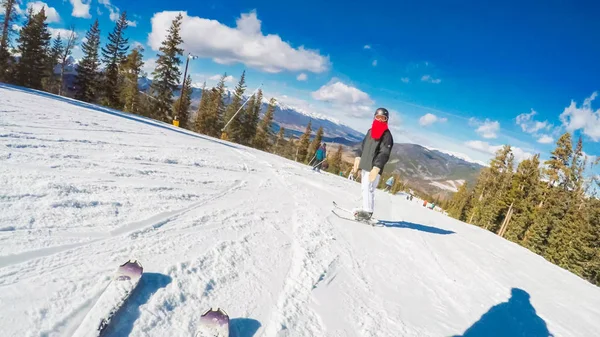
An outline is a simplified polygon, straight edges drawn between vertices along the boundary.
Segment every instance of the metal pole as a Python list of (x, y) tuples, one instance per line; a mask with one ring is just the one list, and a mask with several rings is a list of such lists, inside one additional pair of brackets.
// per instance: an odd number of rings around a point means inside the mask
[(256, 89), (242, 105), (237, 111), (226, 124), (221, 130), (221, 132), (224, 132), (226, 128), (240, 111), (253, 95), (261, 88), (263, 84), (261, 83)]
[(180, 100), (177, 113), (177, 116), (178, 118), (181, 113), (181, 109), (183, 101), (183, 96), (185, 93), (185, 87), (187, 74), (190, 57), (195, 58), (191, 53), (188, 53), (188, 55), (186, 59), (186, 64), (183, 79), (182, 85), (182, 89), (180, 95)]

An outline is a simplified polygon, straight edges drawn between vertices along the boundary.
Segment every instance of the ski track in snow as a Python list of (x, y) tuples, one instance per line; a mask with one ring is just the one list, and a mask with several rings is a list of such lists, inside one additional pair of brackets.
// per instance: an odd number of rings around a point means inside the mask
[[(377, 191), (375, 216), (386, 225), (373, 227), (339, 218), (330, 213), (333, 200), (348, 209), (360, 204), (360, 184), (326, 173), (315, 173), (304, 165), (252, 149), (199, 135), (162, 123), (63, 98), (18, 89), (0, 84), (0, 306), (1, 336), (68, 336), (75, 330), (99, 298), (117, 266), (129, 259), (138, 259), (145, 269), (140, 283), (111, 325), (108, 336), (193, 336), (201, 313), (209, 307), (222, 307), (229, 313), (234, 337), (351, 336), (460, 336), (471, 327), (502, 331), (506, 328), (504, 311), (509, 310), (540, 337), (541, 321), (554, 336), (594, 336), (600, 327), (600, 289), (528, 251), (474, 226), (467, 225), (399, 197)], [(527, 292), (529, 300), (510, 298), (513, 287)]]

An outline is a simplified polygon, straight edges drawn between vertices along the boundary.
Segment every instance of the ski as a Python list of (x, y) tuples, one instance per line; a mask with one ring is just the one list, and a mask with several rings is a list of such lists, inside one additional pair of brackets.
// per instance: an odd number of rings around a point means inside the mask
[(74, 337), (87, 336), (102, 336), (118, 311), (123, 305), (138, 284), (143, 272), (143, 266), (136, 260), (130, 260), (119, 266), (112, 280), (88, 313), (73, 335)]
[(219, 308), (210, 308), (204, 312), (201, 316), (198, 330), (195, 337), (229, 337), (229, 316), (223, 309)]
[(378, 224), (379, 224), (379, 221), (372, 218), (371, 220), (358, 220), (353, 217), (349, 217), (338, 214), (335, 210), (332, 210), (332, 213), (338, 217), (342, 219), (343, 219), (364, 224), (366, 224), (370, 225), (374, 227)]

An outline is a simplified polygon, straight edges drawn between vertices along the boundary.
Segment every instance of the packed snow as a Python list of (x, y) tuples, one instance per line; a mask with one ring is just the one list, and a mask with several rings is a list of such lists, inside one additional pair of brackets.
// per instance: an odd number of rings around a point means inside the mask
[(48, 94), (0, 85), (0, 325), (3, 336), (71, 336), (95, 305), (119, 264), (137, 258), (144, 267), (143, 277), (108, 331), (111, 336), (193, 336), (201, 314), (210, 307), (221, 307), (229, 314), (234, 337), (285, 336), (550, 336), (596, 336), (600, 330), (600, 289), (521, 247), (484, 230), (453, 219), (398, 196), (377, 191), (375, 215), (384, 225), (374, 227), (336, 217), (331, 211), (333, 200), (348, 208), (360, 205), (360, 184), (331, 174), (312, 172), (309, 167), (266, 153), (190, 132), (163, 123)]

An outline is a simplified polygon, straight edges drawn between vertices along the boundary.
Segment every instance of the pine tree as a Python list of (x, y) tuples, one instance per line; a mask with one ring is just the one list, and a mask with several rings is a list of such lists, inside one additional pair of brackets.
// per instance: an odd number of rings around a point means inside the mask
[(57, 37), (53, 42), (52, 46), (49, 53), (47, 68), (48, 74), (48, 79), (45, 86), (47, 91), (54, 93), (58, 93), (58, 88), (59, 82), (54, 74), (54, 70), (56, 66), (60, 64), (61, 58), (64, 52), (64, 47), (62, 39), (59, 33)]
[(13, 24), (17, 18), (17, 14), (16, 10), (17, 0), (2, 0), (0, 3), (0, 12), (4, 15), (0, 24), (0, 81), (8, 81), (10, 77), (9, 74), (10, 65), (14, 62), (10, 53), (11, 43), (10, 45), (11, 37), (14, 33)]
[(562, 168), (563, 174), (563, 181), (560, 186), (563, 188), (558, 192), (562, 197), (559, 204), (564, 213), (564, 217), (558, 218), (548, 237), (548, 246), (545, 252), (545, 257), (554, 263), (562, 267), (567, 268), (579, 275), (583, 274), (583, 262), (588, 254), (587, 237), (590, 233), (591, 229), (585, 219), (582, 210), (584, 199), (584, 194), (583, 183), (584, 179), (583, 172), (585, 165), (585, 161), (583, 157), (582, 139), (580, 138), (574, 150), (570, 151), (571, 155), (571, 162), (564, 166), (565, 154), (570, 152), (560, 146), (557, 150), (563, 154), (562, 160), (557, 158)]
[(468, 188), (468, 183), (466, 182), (460, 186), (458, 190), (454, 195), (451, 200), (447, 211), (449, 215), (459, 220), (465, 220), (466, 214), (467, 206), (471, 198), (471, 194)]
[(262, 106), (263, 93), (261, 89), (259, 89), (252, 103), (251, 108), (248, 109), (243, 122), (244, 124), (244, 139), (247, 145), (250, 145), (256, 135), (260, 117), (260, 113)]
[(207, 120), (208, 114), (208, 108), (211, 97), (210, 98), (211, 93), (206, 87), (206, 82), (204, 82), (201, 91), (201, 97), (194, 123), (194, 131), (199, 133), (208, 134)]
[(513, 176), (511, 189), (509, 193), (511, 200), (511, 205), (504, 220), (502, 232), (497, 234), (503, 236), (512, 241), (519, 243), (523, 240), (532, 225), (534, 220), (537, 215), (537, 205), (541, 196), (540, 183), (540, 168), (539, 153), (533, 157), (525, 160), (520, 163), (514, 176)]
[(254, 138), (252, 143), (255, 148), (266, 151), (269, 149), (269, 140), (272, 135), (271, 126), (274, 116), (276, 99), (271, 97), (268, 108), (263, 117), (257, 130)]
[(179, 127), (189, 129), (189, 110), (191, 105), (192, 85), (192, 80), (189, 74), (185, 83), (185, 91), (178, 98), (173, 105), (173, 115), (178, 117), (179, 121)]
[(283, 151), (282, 150), (285, 146), (285, 130), (284, 128), (280, 126), (276, 139), (275, 144), (273, 150), (274, 153), (279, 155), (283, 155)]
[(327, 161), (329, 162), (329, 167), (328, 171), (332, 173), (337, 175), (342, 169), (342, 165), (343, 145), (339, 144), (336, 151), (332, 157), (331, 161)]
[(42, 89), (42, 80), (47, 77), (48, 73), (47, 69), (51, 38), (47, 25), (45, 22), (47, 18), (45, 12), (45, 8), (42, 8), (37, 14), (33, 14), (33, 10), (29, 8), (26, 24), (22, 28), (17, 43), (17, 50), (21, 56), (19, 61), (16, 66), (16, 84), (36, 89)]
[(86, 40), (82, 45), (83, 57), (79, 63), (77, 74), (75, 80), (75, 84), (76, 88), (75, 93), (75, 98), (87, 102), (95, 102), (99, 94), (100, 84), (99, 68), (100, 68), (99, 50), (100, 40), (100, 32), (98, 20), (97, 19), (86, 34)]
[(123, 110), (127, 112), (136, 113), (140, 113), (141, 109), (140, 100), (140, 95), (138, 87), (138, 80), (144, 64), (142, 55), (143, 51), (143, 47), (139, 47), (133, 49), (127, 57), (122, 65), (122, 70), (124, 74), (125, 80), (121, 91), (122, 95), (122, 99), (124, 103)]
[[(225, 114), (225, 123), (229, 123), (225, 129), (224, 133), (226, 138), (231, 141), (239, 143), (243, 135), (241, 119), (240, 120), (238, 110), (241, 108), (242, 104), (243, 95), (245, 91), (246, 87), (245, 82), (245, 72), (244, 70), (235, 89), (231, 103), (227, 107)], [(236, 112), (238, 115), (236, 116)]]
[(252, 121), (251, 117), (254, 113), (256, 102), (256, 96), (252, 95), (247, 101), (245, 106), (238, 114), (236, 119), (239, 123), (240, 130), (239, 131), (239, 136), (237, 141), (241, 144), (250, 145), (253, 139), (254, 138), (250, 136), (253, 131), (256, 135), (256, 124), (251, 125)]
[[(309, 161), (314, 158), (316, 152), (321, 145), (323, 134), (324, 132), (323, 127), (319, 127), (319, 128), (316, 133), (315, 137), (311, 143), (307, 154), (306, 160)], [(313, 165), (318, 163), (314, 162)]]
[[(297, 158), (298, 162), (304, 162), (307, 158), (306, 159), (307, 156), (309, 144), (311, 132), (312, 121), (309, 121), (309, 122), (304, 133), (300, 138), (300, 142), (297, 153), (298, 153)], [(307, 159), (310, 160), (310, 158)]]
[(166, 38), (158, 50), (162, 53), (158, 55), (156, 70), (153, 73), (154, 79), (152, 85), (153, 92), (156, 98), (154, 105), (155, 116), (159, 119), (165, 121), (169, 121), (173, 118), (169, 114), (171, 110), (173, 102), (173, 92), (177, 89), (179, 80), (181, 73), (178, 66), (182, 63), (179, 56), (182, 56), (184, 50), (179, 47), (183, 42), (180, 33), (183, 17), (180, 13), (172, 22)]
[(126, 12), (123, 12), (117, 21), (114, 29), (108, 36), (108, 42), (105, 47), (102, 48), (102, 60), (105, 65), (105, 72), (103, 82), (104, 97), (106, 105), (113, 108), (121, 108), (123, 104), (119, 90), (119, 66), (124, 62), (129, 48), (128, 43), (128, 38), (123, 37), (128, 24)]
[(225, 108), (224, 99), (226, 74), (224, 74), (215, 88), (210, 90), (206, 89), (205, 84), (202, 90), (202, 96), (196, 117), (195, 126), (195, 131), (214, 137), (219, 137), (223, 122), (223, 113)]

